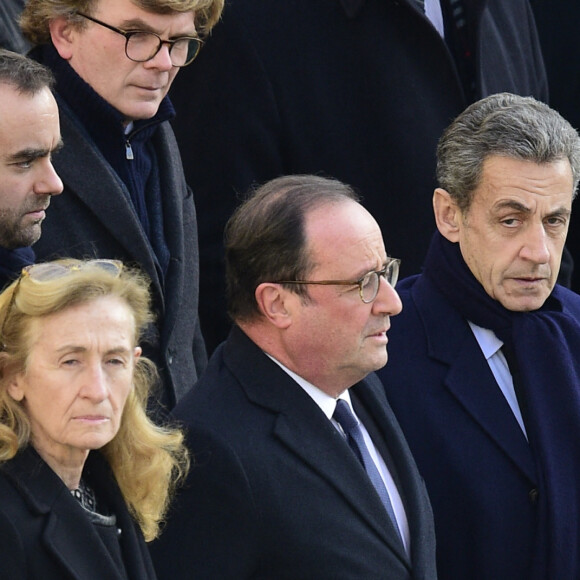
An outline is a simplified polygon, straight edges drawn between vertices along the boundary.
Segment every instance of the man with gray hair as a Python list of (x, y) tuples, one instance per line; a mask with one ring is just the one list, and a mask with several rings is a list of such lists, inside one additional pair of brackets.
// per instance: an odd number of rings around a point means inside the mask
[(0, 48), (0, 289), (19, 274), (22, 268), (34, 262), (34, 253), (30, 246), (40, 239), (42, 225), (53, 196), (62, 193), (63, 185), (52, 164), (52, 155), (61, 145), (58, 107), (52, 92), (53, 77), (49, 69), (22, 55)]
[(580, 579), (580, 297), (556, 284), (573, 201), (580, 174), (580, 137), (558, 113), (536, 100), (504, 93), (490, 96), (468, 107), (447, 129), (439, 141), (437, 175), (440, 187), (434, 191), (433, 204), (438, 231), (432, 241), (422, 274), (404, 280), (397, 287), (404, 306), (402, 314), (393, 321), (389, 344), (389, 365), (380, 372), (389, 400), (401, 424), (427, 486), (433, 506), (436, 527), (438, 574), (440, 580), (540, 580)]

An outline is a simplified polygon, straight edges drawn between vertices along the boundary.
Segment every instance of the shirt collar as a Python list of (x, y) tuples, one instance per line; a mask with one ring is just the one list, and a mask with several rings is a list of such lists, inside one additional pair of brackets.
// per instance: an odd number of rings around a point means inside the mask
[[(332, 419), (336, 406), (337, 399), (324, 392), (289, 369), (276, 359), (267, 353), (264, 353), (296, 382), (313, 400), (317, 404), (328, 419)], [(349, 393), (347, 388), (339, 397), (337, 397), (346, 401), (352, 410), (352, 406)]]
[(503, 347), (503, 343), (492, 330), (481, 327), (471, 322), (468, 322), (475, 336), (487, 361)]

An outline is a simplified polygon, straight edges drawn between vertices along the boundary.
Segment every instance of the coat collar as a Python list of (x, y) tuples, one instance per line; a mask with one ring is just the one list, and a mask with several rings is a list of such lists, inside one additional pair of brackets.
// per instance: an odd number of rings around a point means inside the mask
[[(29, 446), (3, 465), (2, 470), (17, 488), (32, 513), (47, 518), (41, 538), (42, 544), (74, 579), (85, 580), (91, 577), (87, 570), (98, 570), (100, 577), (115, 580), (123, 580), (116, 565), (100, 540), (91, 523), (80, 506), (60, 479), (40, 457), (33, 448)], [(144, 579), (153, 578), (151, 570), (143, 563), (144, 554), (139, 542), (134, 523), (129, 515), (126, 505), (105, 461), (99, 453), (91, 452), (85, 468), (91, 471), (91, 482), (100, 497), (104, 497), (117, 518), (117, 525), (124, 535), (123, 539), (125, 564), (129, 574)]]
[[(224, 361), (237, 378), (250, 401), (269, 410), (277, 415), (272, 433), (289, 451), (297, 456), (341, 495), (367, 523), (390, 547), (408, 568), (410, 563), (387, 515), (362, 467), (339, 432), (305, 391), (286, 373), (257, 347), (238, 327), (234, 327), (225, 346)], [(363, 380), (352, 388), (363, 393), (364, 402), (375, 397), (367, 380)], [(369, 488), (369, 493), (353, 493), (353, 490)], [(382, 416), (377, 422), (383, 423)]]
[(146, 268), (148, 275), (159, 284), (154, 263), (155, 258), (134, 210), (131, 205), (129, 194), (122, 182), (98, 150), (65, 102), (58, 98), (62, 139), (68, 145), (66, 158), (56, 155), (53, 161), (55, 168), (68, 188), (97, 216), (102, 224), (127, 252)]
[(535, 481), (535, 473), (532, 455), (528, 443), (501, 392), (468, 324), (435, 288), (427, 277), (423, 275), (418, 278), (411, 292), (426, 333), (428, 348), (428, 356), (445, 364), (448, 368), (444, 381), (444, 386), (487, 435), (506, 453), (531, 481)]

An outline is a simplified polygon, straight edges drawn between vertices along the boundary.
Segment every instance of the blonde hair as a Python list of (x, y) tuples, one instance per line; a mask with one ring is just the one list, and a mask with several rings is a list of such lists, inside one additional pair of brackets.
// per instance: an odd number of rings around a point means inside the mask
[[(21, 15), (20, 23), (24, 36), (34, 45), (47, 44), (51, 41), (49, 22), (57, 17), (64, 16), (80, 28), (86, 27), (86, 21), (76, 15), (78, 11), (92, 16), (92, 11), (98, 0), (28, 0)], [(215, 24), (219, 21), (224, 5), (224, 0), (132, 0), (135, 4), (144, 10), (159, 14), (168, 14), (172, 12), (195, 12), (195, 22), (198, 34), (203, 37), (208, 35)]]
[[(97, 261), (84, 261), (68, 259), (49, 263), (66, 270), (66, 274), (40, 281), (34, 280), (34, 269), (29, 276), (23, 275), (0, 294), (0, 340), (2, 347), (0, 354), (0, 462), (8, 461), (30, 443), (30, 424), (25, 409), (7, 393), (7, 384), (12, 376), (26, 372), (32, 340), (32, 321), (77, 305), (87, 303), (102, 297), (115, 297), (126, 303), (133, 315), (135, 323), (134, 345), (138, 344), (143, 333), (153, 320), (147, 278), (138, 270), (122, 267), (120, 272), (102, 268)], [(177, 483), (187, 474), (189, 459), (181, 431), (172, 427), (155, 425), (147, 415), (146, 409), (149, 396), (158, 379), (155, 365), (145, 357), (139, 357), (134, 370), (133, 387), (126, 401), (118, 433), (101, 451), (110, 465), (130, 512), (139, 524), (147, 541), (155, 538)]]

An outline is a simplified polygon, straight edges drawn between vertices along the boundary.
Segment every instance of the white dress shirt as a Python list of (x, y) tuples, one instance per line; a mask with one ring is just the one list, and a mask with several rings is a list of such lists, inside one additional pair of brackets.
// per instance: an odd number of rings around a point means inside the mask
[(442, 38), (444, 38), (444, 24), (441, 7), (440, 0), (424, 0), (425, 13)]
[(527, 435), (521, 412), (515, 391), (511, 374), (505, 356), (501, 350), (503, 343), (495, 334), (493, 331), (481, 327), (469, 322), (471, 328), (478, 343), (495, 378), (497, 383), (521, 428), (527, 440)]

